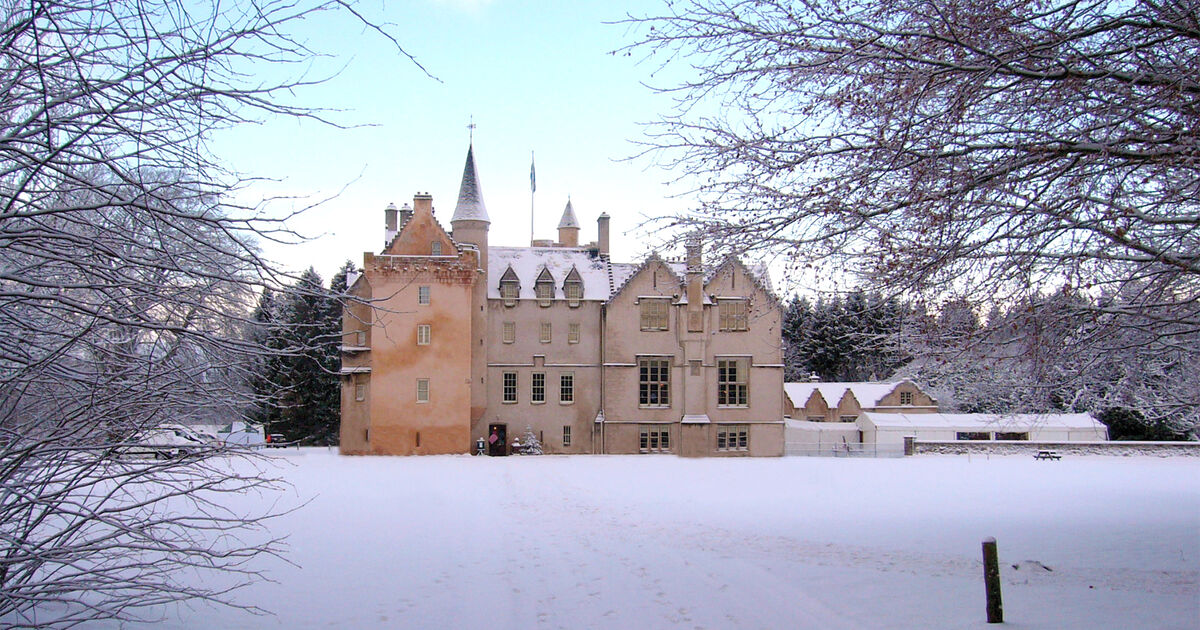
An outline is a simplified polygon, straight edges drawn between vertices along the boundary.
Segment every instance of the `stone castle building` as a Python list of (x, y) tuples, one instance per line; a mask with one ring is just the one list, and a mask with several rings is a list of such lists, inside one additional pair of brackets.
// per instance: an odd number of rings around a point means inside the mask
[(705, 266), (699, 243), (690, 244), (684, 261), (669, 261), (653, 254), (639, 264), (610, 261), (610, 217), (598, 216), (596, 241), (580, 245), (580, 224), (569, 200), (558, 225), (558, 242), (534, 241), (527, 247), (490, 247), (488, 234), (490, 223), (471, 147), (448, 233), (435, 218), (432, 196), (417, 193), (411, 206), (385, 209), (385, 246), (379, 254), (364, 253), (361, 273), (351, 279), (350, 292), (361, 300), (345, 310), (343, 335), (341, 452), (347, 454), (423, 454), (474, 453), (481, 438), (489, 455), (503, 455), (531, 427), (548, 453), (671, 453), (687, 456), (782, 456), (784, 443), (781, 311), (764, 272), (748, 268), (734, 257)]

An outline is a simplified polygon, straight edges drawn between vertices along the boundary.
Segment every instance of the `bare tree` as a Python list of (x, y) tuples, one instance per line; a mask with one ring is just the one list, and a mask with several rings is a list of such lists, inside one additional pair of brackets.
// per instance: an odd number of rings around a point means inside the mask
[[(276, 115), (320, 118), (321, 112), (291, 105), (282, 98), (313, 80), (301, 77), (265, 83), (266, 69), (305, 61), (316, 53), (288, 34), (299, 22), (337, 11), (361, 20), (353, 6), (340, 0), (241, 2), (124, 2), (103, 0), (0, 2), (0, 628), (67, 627), (98, 619), (133, 619), (155, 604), (192, 597), (224, 602), (230, 589), (255, 577), (254, 556), (279, 552), (279, 539), (264, 527), (271, 513), (237, 513), (222, 507), (221, 494), (266, 491), (274, 483), (248, 455), (205, 446), (164, 461), (130, 461), (126, 456), (147, 431), (163, 423), (207, 418), (236, 419), (250, 400), (246, 372), (267, 349), (247, 330), (260, 287), (283, 284), (279, 273), (258, 255), (256, 240), (291, 237), (267, 207), (240, 207), (228, 201), (244, 182), (223, 168), (208, 146), (213, 131)], [(183, 569), (227, 575), (217, 582), (178, 579)]]
[[(648, 150), (694, 185), (704, 207), (676, 220), (706, 229), (729, 248), (786, 250), (798, 263), (850, 268), (876, 287), (941, 303), (949, 297), (965, 298), (982, 308), (1066, 287), (1094, 298), (1080, 303), (1107, 331), (1094, 337), (1098, 347), (1124, 348), (1133, 330), (1154, 349), (1194, 354), (1200, 329), (1200, 73), (1200, 21), (1195, 3), (1187, 0), (964, 0), (862, 0), (698, 0), (668, 3), (666, 15), (628, 20), (641, 33), (640, 48), (684, 79), (664, 88), (677, 96), (678, 108), (651, 128)], [(1200, 399), (1186, 404), (1191, 423), (1200, 419)]]

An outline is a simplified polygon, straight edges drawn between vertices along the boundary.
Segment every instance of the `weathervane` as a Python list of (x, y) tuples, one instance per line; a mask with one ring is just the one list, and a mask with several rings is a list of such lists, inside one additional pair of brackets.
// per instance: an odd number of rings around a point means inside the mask
[(473, 131), (476, 126), (473, 121), (473, 115), (471, 115), (469, 123), (467, 127), (469, 131), (469, 142), (473, 145)]

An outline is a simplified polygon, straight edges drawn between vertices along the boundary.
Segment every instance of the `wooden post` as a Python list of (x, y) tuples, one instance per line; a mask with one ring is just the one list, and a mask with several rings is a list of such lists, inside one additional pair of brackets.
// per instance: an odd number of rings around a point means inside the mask
[(982, 546), (987, 613), (987, 623), (1003, 623), (1003, 613), (996, 538), (991, 537), (983, 539)]

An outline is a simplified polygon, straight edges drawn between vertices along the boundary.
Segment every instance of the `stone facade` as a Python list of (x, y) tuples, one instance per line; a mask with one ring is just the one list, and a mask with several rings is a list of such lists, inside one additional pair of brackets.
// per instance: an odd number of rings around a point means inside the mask
[(433, 217), (432, 197), (417, 194), (411, 209), (385, 211), (387, 245), (380, 255), (364, 254), (362, 273), (352, 280), (351, 293), (362, 300), (348, 307), (344, 318), (341, 449), (346, 454), (396, 454), (474, 453), (481, 438), (489, 455), (509, 454), (513, 441), (532, 429), (548, 453), (669, 453), (687, 456), (778, 456), (783, 454), (783, 373), (780, 331), (782, 312), (763, 271), (748, 268), (735, 258), (704, 266), (699, 242), (690, 244), (686, 261), (668, 261), (654, 254), (638, 265), (609, 260), (609, 216), (597, 218), (597, 241), (581, 245), (575, 209), (569, 201), (559, 224), (559, 242), (535, 241), (531, 247), (489, 247), (489, 219), (470, 150), (449, 235)]

